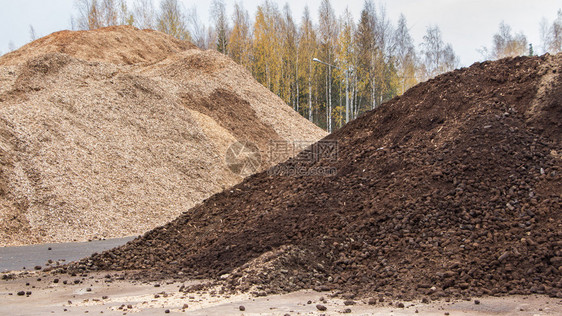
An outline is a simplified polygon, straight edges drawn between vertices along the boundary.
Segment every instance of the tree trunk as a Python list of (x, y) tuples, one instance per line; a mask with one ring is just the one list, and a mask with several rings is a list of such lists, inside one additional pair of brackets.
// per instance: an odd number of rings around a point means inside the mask
[(328, 66), (328, 76), (329, 86), (329, 90), (328, 97), (329, 95), (328, 102), (328, 132), (331, 133), (332, 131), (332, 87), (331, 72), (331, 68), (332, 67)]
[(296, 52), (297, 59), (295, 63), (295, 76), (296, 94), (296, 110), (299, 114), (300, 101), (299, 80), (298, 72), (299, 58), (298, 49)]
[(310, 122), (313, 122), (313, 118), (312, 97), (312, 85), (309, 79), (308, 90), (308, 96), (309, 114), (309, 118), (308, 118)]

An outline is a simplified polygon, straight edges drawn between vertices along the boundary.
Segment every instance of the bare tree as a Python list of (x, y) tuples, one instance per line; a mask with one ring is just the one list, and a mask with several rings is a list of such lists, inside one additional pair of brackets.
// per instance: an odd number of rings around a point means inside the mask
[(126, 0), (119, 0), (118, 7), (118, 24), (121, 25), (133, 25), (134, 23), (134, 18), (133, 14), (129, 10)]
[(158, 18), (157, 29), (160, 31), (182, 40), (190, 40), (190, 36), (186, 26), (185, 19), (185, 14), (183, 8), (180, 3), (176, 0), (163, 0), (160, 4), (160, 12)]
[(384, 57), (387, 58), (393, 54), (394, 46), (393, 40), (394, 40), (393, 36), (394, 31), (389, 19), (386, 14), (386, 8), (384, 5), (380, 5), (378, 10), (374, 21), (375, 23), (375, 43), (379, 48), (383, 54)]
[(206, 30), (207, 35), (206, 36), (207, 43), (206, 44), (206, 48), (209, 49), (215, 49), (216, 51), (217, 35), (217, 34), (213, 25), (209, 25)]
[(549, 41), (549, 24), (548, 20), (544, 17), (543, 17), (540, 22), (539, 27), (539, 32), (540, 34), (542, 47), (541, 47), (543, 52), (547, 52), (548, 51)]
[(9, 41), (8, 46), (8, 51), (11, 52), (17, 49), (16, 48), (16, 47), (13, 41)]
[(520, 33), (513, 35), (512, 32), (511, 27), (502, 21), (499, 26), (499, 31), (493, 37), (493, 45), (488, 58), (493, 59), (498, 59), (508, 57), (518, 56), (526, 54), (528, 45), (527, 40), (524, 34)]
[(395, 46), (394, 29), (389, 19), (386, 14), (386, 8), (382, 4), (376, 12), (374, 21), (375, 31), (375, 45), (376, 49), (373, 56), (375, 78), (374, 82), (375, 86), (373, 98), (374, 101), (373, 108), (383, 103), (383, 102), (392, 93), (393, 67), (394, 67), (393, 62)]
[(76, 20), (73, 14), (72, 16), (71, 14), (69, 22), (70, 28), (70, 30), (77, 30), (77, 25)]
[(119, 20), (119, 16), (118, 11), (115, 0), (101, 0), (100, 10), (101, 22), (102, 26), (108, 26), (117, 25)]
[(76, 25), (77, 29), (82, 30), (86, 30), (99, 28), (102, 25), (101, 20), (100, 6), (96, 0), (75, 0), (75, 6), (78, 12), (76, 19)]
[(29, 27), (30, 41), (32, 41), (36, 40), (37, 36), (36, 37), (36, 33), (33, 26), (30, 23)]
[(555, 21), (553, 23), (550, 30), (551, 36), (551, 42), (549, 48), (549, 50), (553, 53), (555, 53), (562, 52), (562, 9), (559, 9), (557, 13), (557, 17)]
[(396, 66), (401, 85), (400, 94), (404, 93), (409, 87), (413, 86), (416, 82), (415, 74), (416, 70), (416, 54), (414, 44), (408, 28), (405, 16), (401, 14), (398, 21), (397, 27), (394, 34), (394, 53), (396, 60)]
[(88, 20), (90, 9), (90, 0), (76, 0), (74, 4), (77, 11), (77, 15), (75, 19), (74, 16), (71, 20), (72, 25), (72, 29), (85, 30), (89, 29), (89, 18)]
[(441, 37), (441, 32), (438, 26), (431, 26), (427, 28), (426, 33), (423, 38), (422, 46), (422, 50), (424, 57), (424, 63), (428, 77), (432, 77), (438, 73), (442, 58), (442, 53), (444, 49), (445, 45)]
[(156, 14), (152, 0), (136, 0), (133, 4), (133, 12), (132, 10), (134, 25), (137, 27), (143, 29), (154, 29), (155, 27)]
[(448, 71), (450, 71), (456, 68), (458, 64), (458, 58), (455, 54), (450, 43), (445, 44), (442, 39), (441, 31), (438, 26), (431, 26), (427, 28), (426, 35), (424, 35), (422, 44), (423, 64), (425, 70), (424, 73), (424, 78), (427, 79)]
[(71, 29), (90, 30), (108, 26), (127, 24), (131, 25), (134, 19), (133, 15), (128, 10), (126, 0), (75, 0), (75, 6), (77, 10), (77, 18), (71, 17)]
[(78, 11), (77, 24), (78, 29), (83, 30), (90, 30), (99, 28), (105, 26), (104, 11), (104, 4), (100, 3), (96, 0), (76, 0), (75, 5)]
[(554, 54), (562, 51), (562, 9), (559, 9), (557, 13), (557, 17), (549, 27), (548, 22), (544, 17), (541, 23), (541, 37), (544, 51), (549, 52)]
[(187, 15), (187, 27), (191, 37), (192, 42), (197, 46), (202, 49), (209, 49), (209, 43), (207, 30), (205, 24), (199, 19), (196, 6), (195, 5), (190, 9), (188, 10)]

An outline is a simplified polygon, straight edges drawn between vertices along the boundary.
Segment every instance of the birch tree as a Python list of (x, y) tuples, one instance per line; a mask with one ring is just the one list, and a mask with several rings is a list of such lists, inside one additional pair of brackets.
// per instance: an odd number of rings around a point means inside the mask
[(361, 103), (374, 104), (375, 100), (375, 60), (374, 56), (378, 53), (375, 44), (375, 10), (372, 1), (366, 1), (362, 10), (355, 38), (357, 53), (357, 63), (356, 72), (359, 79), (357, 82), (358, 96), (357, 102), (358, 104), (355, 115), (359, 115), (361, 111)]
[(134, 17), (132, 13), (130, 11), (126, 0), (119, 0), (118, 7), (118, 24), (121, 25), (130, 25), (130, 26), (134, 25)]
[[(333, 64), (335, 58), (336, 44), (338, 33), (338, 25), (334, 11), (329, 0), (322, 0), (319, 9), (319, 24), (318, 29), (320, 44), (321, 56), (324, 60), (323, 61), (329, 64)], [(326, 79), (326, 130), (331, 133), (332, 129), (332, 86), (333, 82), (332, 73), (333, 70), (331, 66), (327, 66)]]
[(527, 52), (527, 48), (528, 44), (525, 35), (522, 33), (513, 34), (510, 26), (504, 22), (501, 22), (499, 26), (499, 31), (493, 37), (493, 44), (489, 58), (492, 59), (498, 59), (507, 57), (511, 57), (525, 55)]
[(228, 20), (226, 12), (226, 8), (224, 0), (213, 0), (211, 7), (211, 13), (214, 24), (217, 40), (216, 46), (218, 51), (224, 54), (228, 54), (229, 29)]
[(554, 54), (562, 52), (562, 9), (559, 9), (556, 18), (551, 25), (548, 25), (548, 22), (545, 18), (541, 23), (541, 37), (544, 51)]
[(298, 66), (298, 73), (299, 81), (303, 81), (303, 86), (306, 87), (307, 113), (309, 121), (314, 122), (313, 91), (313, 86), (315, 75), (317, 71), (318, 64), (313, 62), (313, 59), (316, 55), (318, 51), (316, 33), (311, 18), (308, 6), (305, 6), (299, 29), (299, 40), (298, 51), (299, 55)]
[(194, 44), (201, 49), (208, 49), (210, 45), (209, 40), (208, 31), (205, 25), (199, 18), (197, 11), (197, 7), (194, 5), (188, 10), (187, 15), (187, 28), (191, 38), (193, 44)]
[[(396, 23), (388, 17), (384, 6), (375, 7), (373, 0), (366, 0), (358, 20), (354, 20), (348, 9), (338, 19), (329, 0), (321, 0), (318, 10), (318, 23), (314, 25), (307, 5), (298, 24), (294, 22), (289, 5), (279, 10), (275, 1), (264, 0), (257, 8), (253, 21), (240, 2), (234, 4), (232, 14), (227, 18), (225, 0), (213, 0), (210, 9), (210, 23), (204, 23), (198, 18), (196, 5), (186, 11), (178, 0), (159, 0), (159, 10), (154, 9), (153, 0), (84, 0), (75, 0), (78, 8), (78, 18), (74, 20), (79, 29), (91, 29), (114, 24), (133, 24), (140, 28), (154, 28), (180, 39), (189, 40), (202, 49), (215, 49), (227, 55), (251, 71), (256, 80), (276, 94), (309, 120), (331, 132), (362, 113), (378, 106), (386, 100), (403, 93), (420, 79), (426, 79), (455, 68), (459, 62), (451, 46), (443, 41), (440, 29), (435, 26), (429, 27), (419, 50), (415, 47), (404, 15), (399, 16)], [(559, 50), (562, 19), (562, 13), (558, 13), (558, 17), (553, 24), (543, 22), (543, 35), (545, 46), (554, 51)], [(501, 27), (496, 47), (510, 47), (508, 34)], [(330, 65), (313, 62), (314, 57)], [(126, 7), (132, 2), (132, 12)]]
[(280, 19), (278, 10), (274, 3), (266, 0), (262, 5), (258, 6), (254, 26), (253, 54), (254, 58), (253, 73), (257, 80), (272, 91), (279, 95), (280, 90), (278, 77), (281, 70), (279, 37), (278, 32)]
[(416, 56), (415, 47), (408, 28), (406, 18), (402, 13), (399, 18), (394, 36), (396, 62), (396, 66), (400, 83), (398, 94), (402, 94), (410, 87), (417, 83), (416, 76)]
[(443, 43), (441, 32), (438, 26), (431, 26), (427, 28), (426, 34), (423, 38), (422, 47), (424, 74), (424, 79), (428, 79), (445, 72), (450, 71), (456, 68), (458, 64), (458, 58), (455, 54), (451, 45)]
[(30, 23), (29, 28), (30, 41), (32, 41), (36, 40), (37, 36), (36, 37), (36, 33), (34, 28)]
[(157, 29), (162, 32), (170, 35), (181, 40), (190, 40), (190, 36), (186, 26), (185, 19), (185, 14), (183, 8), (180, 3), (176, 0), (163, 0), (160, 4), (160, 11), (157, 20)]
[(371, 108), (381, 105), (386, 100), (391, 98), (395, 93), (395, 89), (398, 80), (396, 76), (395, 65), (395, 56), (394, 29), (389, 19), (386, 14), (386, 7), (380, 6), (378, 11), (375, 12), (375, 32), (374, 69), (375, 78), (374, 85), (374, 101)]
[(228, 48), (229, 56), (235, 61), (249, 69), (251, 69), (251, 47), (252, 43), (250, 22), (248, 13), (244, 8), (241, 3), (235, 3), (233, 15), (232, 19), (233, 25), (229, 39)]
[[(341, 29), (339, 33), (337, 44), (337, 56), (339, 63), (339, 68), (335, 71), (340, 82), (342, 82), (342, 87), (347, 90), (339, 95), (341, 95), (340, 99), (345, 97), (345, 101), (341, 102), (338, 111), (337, 126), (341, 127), (343, 124), (348, 122), (353, 117), (350, 99), (350, 89), (353, 89), (353, 84), (352, 77), (353, 71), (356, 67), (356, 53), (354, 37), (355, 33), (355, 26), (352, 15), (348, 9), (346, 9), (341, 18)], [(343, 106), (345, 103), (345, 109)]]
[(133, 14), (134, 26), (141, 29), (154, 29), (156, 22), (156, 13), (153, 2), (152, 0), (136, 0), (133, 4), (133, 8), (132, 13)]
[(100, 6), (99, 10), (100, 10), (101, 25), (103, 26), (107, 26), (118, 25), (119, 17), (118, 11), (115, 0), (101, 0)]
[[(85, 30), (91, 30), (103, 27), (126, 24), (133, 25), (134, 15), (129, 12), (125, 0), (75, 0), (75, 6), (78, 12), (78, 15), (75, 22), (78, 29)], [(73, 20), (72, 24), (74, 24), (74, 18)]]
[(299, 86), (297, 81), (298, 63), (299, 56), (298, 53), (298, 42), (297, 29), (292, 17), (292, 13), (288, 4), (285, 4), (280, 22), (279, 36), (281, 45), (281, 86), (281, 96), (287, 103), (292, 105), (294, 110), (298, 111), (298, 100)]
[[(78, 30), (88, 30), (92, 28), (92, 26), (99, 24), (97, 16), (92, 16), (92, 9), (97, 6), (96, 0), (77, 0), (73, 3), (77, 11), (77, 16), (75, 20), (75, 24)], [(92, 1), (94, 5), (95, 4), (92, 8)], [(96, 13), (97, 8), (93, 13)]]

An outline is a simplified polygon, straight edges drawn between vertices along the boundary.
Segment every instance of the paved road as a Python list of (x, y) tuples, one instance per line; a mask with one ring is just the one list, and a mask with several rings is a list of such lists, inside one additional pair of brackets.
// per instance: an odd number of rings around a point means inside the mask
[(99, 240), (88, 242), (62, 243), (32, 245), (28, 246), (10, 247), (0, 247), (0, 272), (12, 270), (21, 270), (25, 269), (32, 270), (35, 266), (39, 265), (44, 267), (46, 262), (50, 259), (54, 261), (64, 259), (68, 262), (80, 259), (90, 255), (96, 252), (100, 252), (109, 249), (122, 245), (136, 237), (126, 237), (117, 239)]

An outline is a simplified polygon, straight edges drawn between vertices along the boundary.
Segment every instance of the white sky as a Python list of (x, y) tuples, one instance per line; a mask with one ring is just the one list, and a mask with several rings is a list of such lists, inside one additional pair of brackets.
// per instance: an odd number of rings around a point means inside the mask
[[(467, 66), (482, 58), (477, 50), (483, 46), (490, 46), (493, 34), (497, 31), (499, 23), (503, 20), (516, 32), (522, 31), (527, 37), (528, 41), (533, 44), (535, 52), (542, 53), (539, 28), (540, 21), (545, 16), (550, 23), (556, 16), (556, 11), (562, 7), (562, 1), (557, 0), (406, 0), (375, 0), (376, 6), (385, 5), (388, 17), (395, 22), (401, 12), (405, 14), (416, 45), (420, 44), (427, 25), (436, 24), (441, 28), (444, 41), (452, 44), (455, 51), (460, 57), (461, 65)], [(70, 28), (70, 17), (74, 12), (74, 0), (0, 0), (0, 52), (8, 53), (10, 40), (16, 48), (30, 41), (29, 25), (33, 25), (38, 37), (57, 31)], [(275, 1), (281, 9), (287, 1), (290, 5), (295, 21), (299, 22), (305, 5), (308, 5), (315, 20), (321, 0), (299, 0)], [(357, 22), (363, 5), (363, 0), (354, 0), (344, 1), (330, 0), (337, 15), (341, 15), (347, 6)], [(180, 0), (187, 8), (196, 5), (201, 21), (209, 21), (208, 10), (211, 1), (203, 0)], [(240, 0), (253, 18), (256, 8), (263, 0)], [(226, 0), (227, 10), (231, 11), (235, 0)]]

